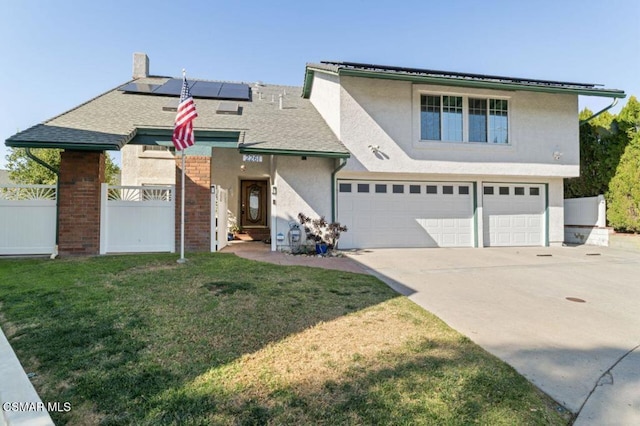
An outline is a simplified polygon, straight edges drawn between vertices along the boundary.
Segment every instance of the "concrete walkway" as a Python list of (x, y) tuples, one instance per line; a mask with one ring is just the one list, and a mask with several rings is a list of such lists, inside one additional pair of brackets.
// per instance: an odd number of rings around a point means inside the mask
[(233, 253), (243, 258), (271, 263), (281, 265), (317, 267), (358, 273), (368, 273), (364, 266), (357, 263), (346, 257), (327, 257), (285, 254), (281, 252), (270, 252), (270, 246), (261, 242), (243, 242), (233, 241), (221, 250), (225, 253)]

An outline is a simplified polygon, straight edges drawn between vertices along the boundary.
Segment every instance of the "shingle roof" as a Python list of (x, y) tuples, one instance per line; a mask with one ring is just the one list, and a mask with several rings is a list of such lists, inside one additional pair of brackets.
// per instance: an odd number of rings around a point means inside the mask
[[(301, 87), (273, 85), (264, 85), (252, 88), (252, 101), (239, 101), (241, 115), (216, 114), (220, 99), (195, 99), (198, 117), (194, 122), (194, 130), (217, 131), (239, 131), (242, 135), (241, 143), (254, 149), (332, 153), (343, 156), (348, 155), (348, 151), (335, 135), (308, 99), (301, 98)], [(56, 147), (83, 149), (120, 149), (135, 136), (137, 128), (172, 129), (176, 111), (163, 110), (175, 97), (122, 92), (116, 88), (41, 124), (34, 126), (7, 139), (7, 146)], [(148, 77), (133, 81), (145, 84), (162, 84), (170, 78), (163, 77)], [(279, 94), (283, 94), (283, 109), (279, 109)]]
[(555, 81), (526, 78), (512, 77), (444, 71), (350, 62), (332, 61), (322, 61), (318, 63), (307, 63), (307, 73), (303, 90), (303, 95), (308, 98), (311, 88), (311, 76), (314, 71), (329, 72), (334, 74), (402, 80), (446, 85), (476, 87), (515, 90), (542, 91), (556, 93), (570, 93), (579, 95), (598, 96), (617, 98), (625, 98), (624, 91), (616, 89), (606, 89), (597, 84)]

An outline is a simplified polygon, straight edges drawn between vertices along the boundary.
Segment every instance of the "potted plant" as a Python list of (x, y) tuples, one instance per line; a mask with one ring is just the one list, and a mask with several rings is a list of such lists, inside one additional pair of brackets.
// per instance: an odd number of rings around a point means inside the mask
[(347, 232), (347, 227), (341, 225), (337, 222), (328, 223), (323, 215), (315, 220), (302, 213), (298, 213), (298, 218), (304, 230), (307, 241), (315, 245), (316, 253), (320, 255), (326, 255), (328, 251), (337, 248), (338, 241), (342, 232)]

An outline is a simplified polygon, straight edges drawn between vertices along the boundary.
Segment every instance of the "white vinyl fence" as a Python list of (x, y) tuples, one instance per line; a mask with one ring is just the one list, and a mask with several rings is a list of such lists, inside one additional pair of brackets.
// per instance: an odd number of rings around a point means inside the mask
[(0, 255), (20, 255), (51, 254), (55, 251), (56, 227), (56, 200), (57, 194), (55, 185), (1, 185), (0, 190)]
[(595, 197), (589, 197), (570, 199), (564, 199), (565, 242), (573, 244), (583, 244), (603, 246), (608, 246), (609, 235), (609, 231), (606, 227), (606, 204), (603, 194)]
[(175, 186), (110, 186), (103, 182), (102, 187), (100, 249), (100, 254), (131, 252), (175, 252)]
[(227, 245), (228, 241), (228, 191), (219, 186), (215, 186), (215, 194), (212, 194), (212, 203), (215, 209), (213, 216), (212, 214), (211, 235), (216, 238), (212, 238), (211, 251), (219, 251)]

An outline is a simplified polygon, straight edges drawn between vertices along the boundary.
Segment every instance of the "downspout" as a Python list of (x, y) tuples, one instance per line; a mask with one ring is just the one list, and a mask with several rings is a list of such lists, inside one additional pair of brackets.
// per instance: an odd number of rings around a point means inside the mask
[(50, 257), (51, 259), (55, 259), (58, 255), (58, 245), (59, 239), (58, 235), (59, 217), (59, 204), (60, 206), (59, 197), (60, 196), (59, 192), (60, 184), (59, 186), (60, 175), (59, 170), (34, 155), (31, 151), (29, 147), (24, 149), (28, 158), (29, 158), (38, 164), (52, 172), (56, 175), (56, 217), (55, 224), (56, 222), (55, 237), (55, 245), (54, 250)]
[(579, 122), (579, 126), (581, 126), (605, 112), (616, 105), (618, 102), (618, 98), (614, 98), (613, 102), (609, 106), (594, 114), (586, 119)]
[(336, 174), (348, 163), (346, 158), (342, 159), (341, 157), (340, 163), (336, 169), (332, 172), (331, 177), (331, 212), (332, 222), (336, 222), (336, 200), (337, 196), (336, 191)]

